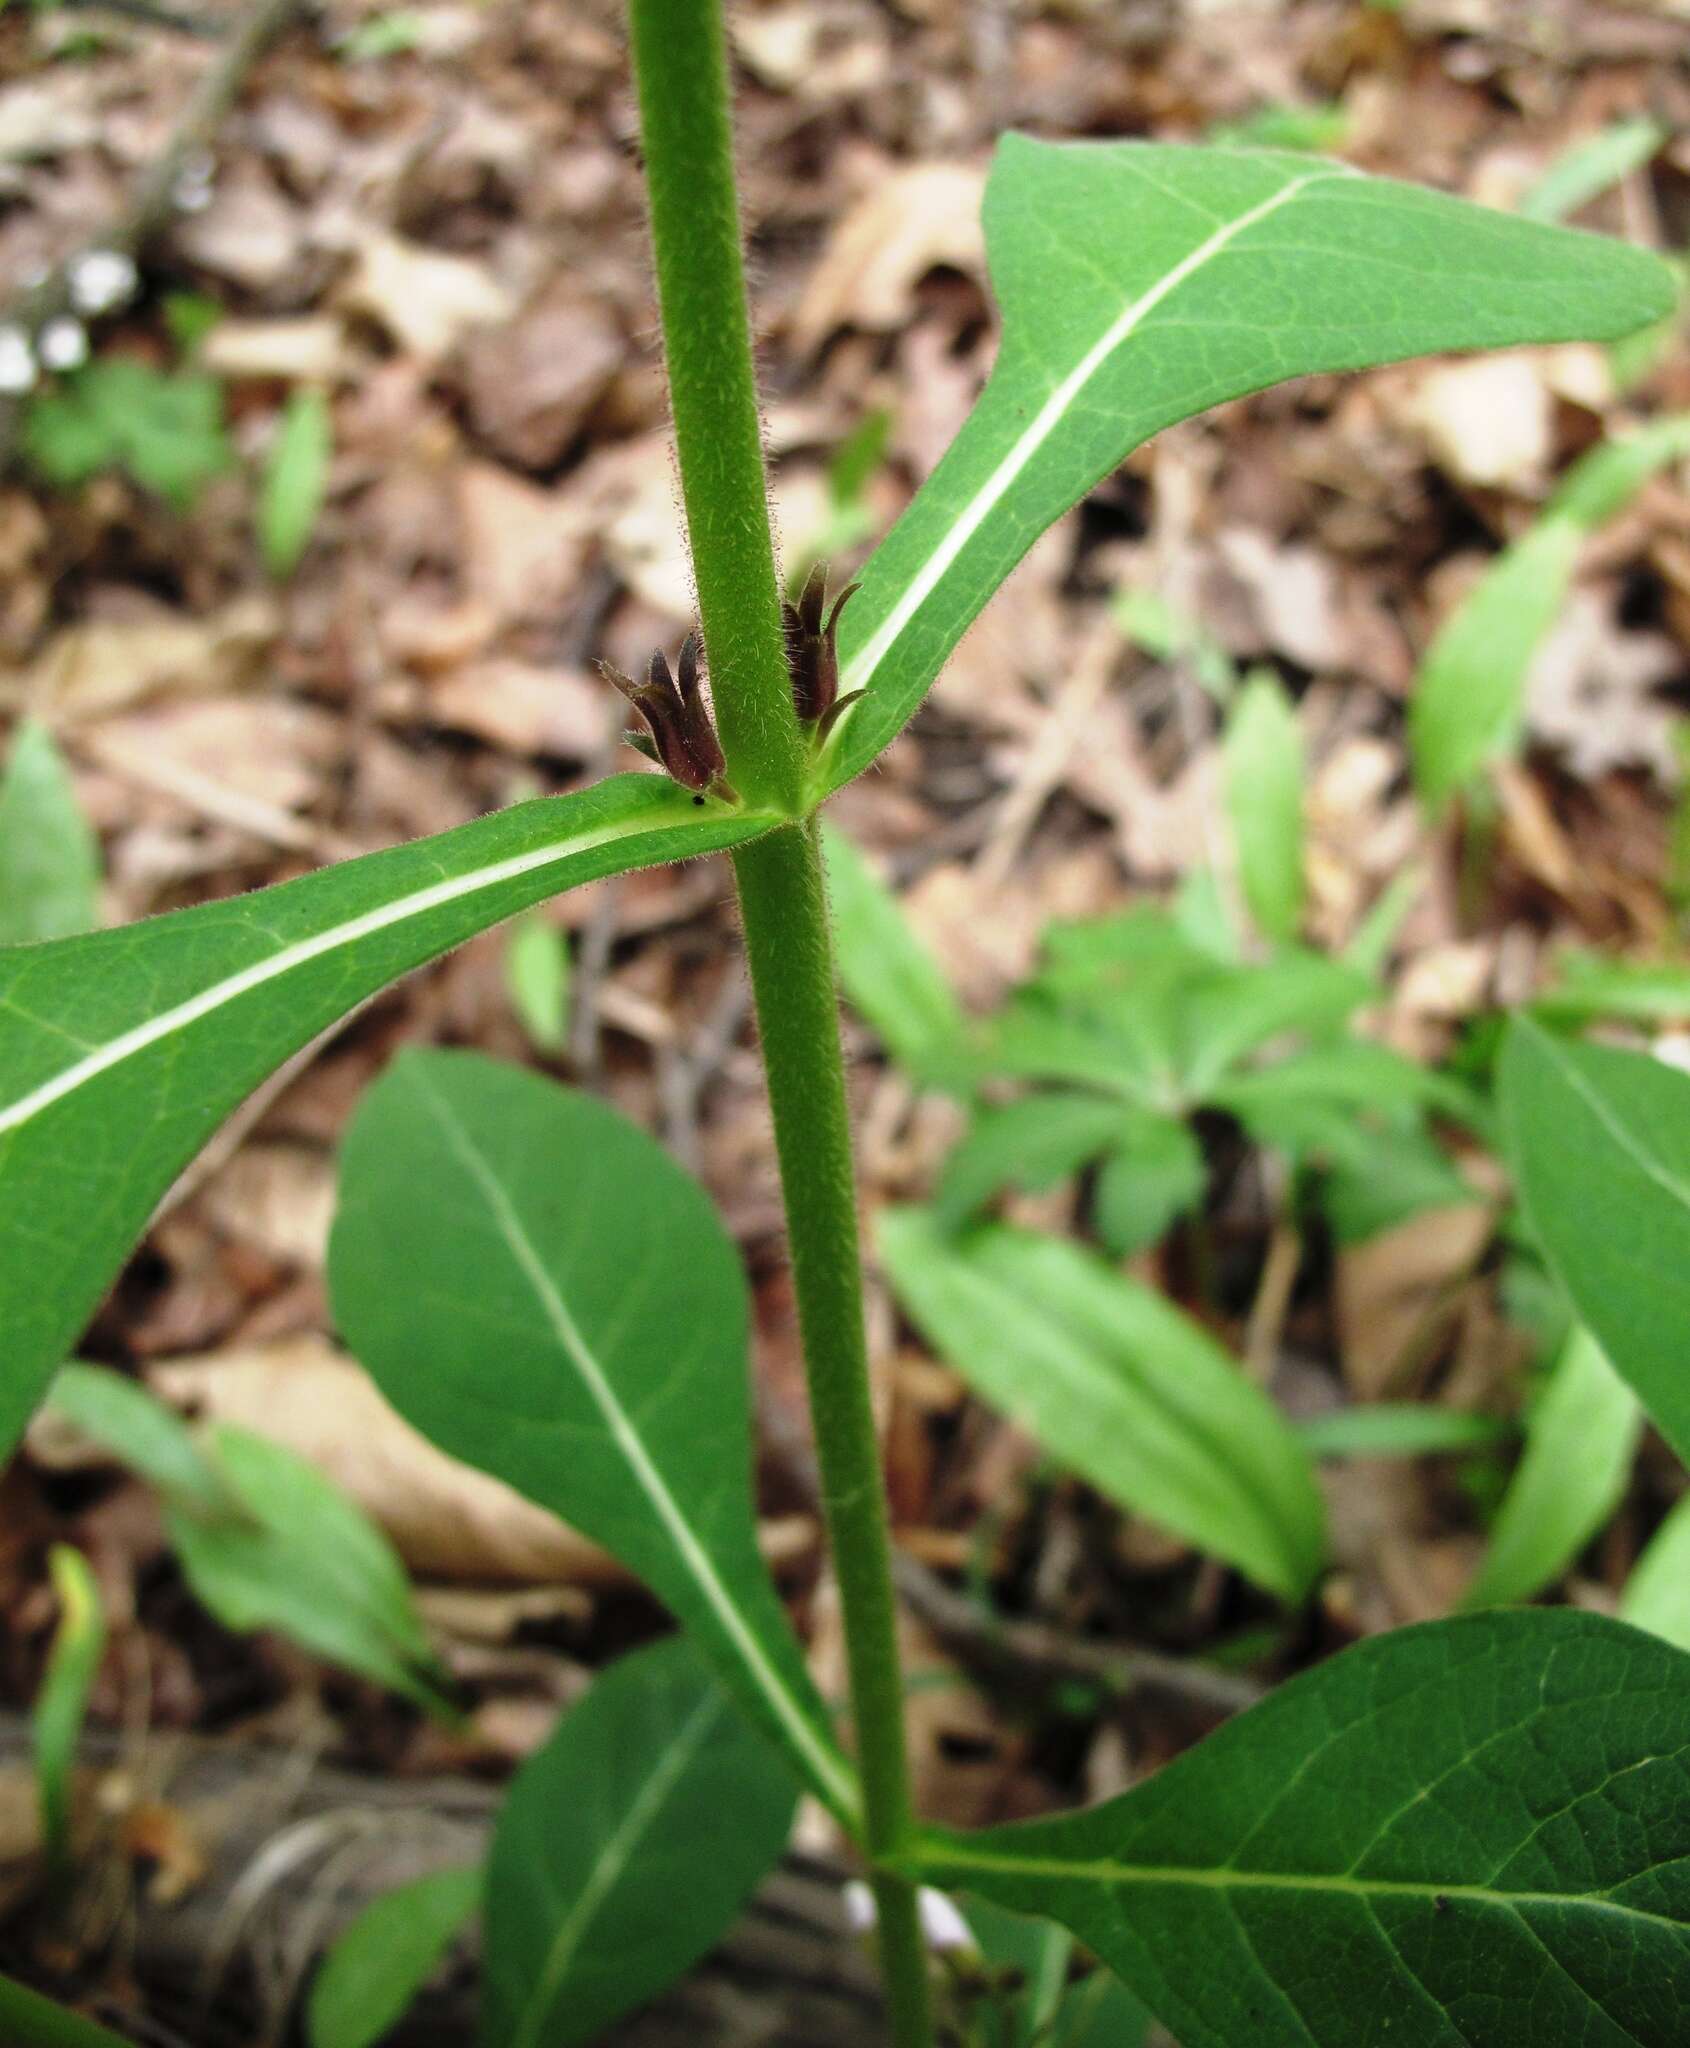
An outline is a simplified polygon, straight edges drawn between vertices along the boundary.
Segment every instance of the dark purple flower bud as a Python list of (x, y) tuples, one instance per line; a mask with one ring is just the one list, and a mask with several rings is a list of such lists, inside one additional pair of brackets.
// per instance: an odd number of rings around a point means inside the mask
[(838, 596), (826, 617), (826, 569), (820, 562), (812, 568), (796, 605), (782, 603), (787, 659), (795, 708), (800, 721), (808, 725), (827, 719), (838, 695), (839, 674), (836, 637), (840, 612), (859, 585), (850, 583)]
[(689, 633), (679, 655), (679, 688), (660, 649), (652, 654), (645, 682), (636, 683), (607, 662), (598, 664), (602, 673), (639, 711), (650, 730), (655, 757), (675, 781), (696, 792), (729, 793), (723, 780), (726, 764), (698, 678), (699, 636)]

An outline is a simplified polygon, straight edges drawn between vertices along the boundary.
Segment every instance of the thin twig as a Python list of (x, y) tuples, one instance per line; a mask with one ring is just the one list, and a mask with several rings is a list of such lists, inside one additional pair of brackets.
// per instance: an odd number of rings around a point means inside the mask
[(1153, 1693), (1210, 1718), (1223, 1718), (1258, 1702), (1266, 1688), (1248, 1677), (1145, 1648), (1126, 1647), (1080, 1638), (1038, 1622), (995, 1619), (965, 1595), (952, 1589), (920, 1562), (900, 1550), (894, 1559), (894, 1575), (901, 1598), (950, 1651), (979, 1671), (992, 1673), (1024, 1690), (1033, 1680), (1047, 1685), (1078, 1680), (1100, 1687), (1115, 1698)]

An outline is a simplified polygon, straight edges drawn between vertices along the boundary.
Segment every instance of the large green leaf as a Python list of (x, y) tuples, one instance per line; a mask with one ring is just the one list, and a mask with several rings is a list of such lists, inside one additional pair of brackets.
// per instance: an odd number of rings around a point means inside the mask
[(514, 1780), (504, 1802), (488, 1868), (483, 2040), (492, 2048), (570, 2048), (599, 2039), (608, 2023), (674, 1981), (728, 1929), (748, 1895), (781, 1854), (791, 1827), (796, 1789), (777, 1756), (747, 1724), (685, 1639), (673, 1639), (623, 1659), (600, 1678)]
[(955, 1241), (922, 1209), (883, 1212), (877, 1228), (880, 1250), (900, 1302), (955, 1369), (993, 1404), (1023, 1422), (1057, 1457), (1119, 1502), (1235, 1564), (1263, 1586), (1292, 1602), (1304, 1596), (1325, 1558), (1324, 1515), (1308, 1460), (1271, 1402), (1203, 1331), (1157, 1294), (1064, 1240), (998, 1226), (982, 1227)]
[(1511, 1026), (1498, 1071), (1506, 1144), (1527, 1216), (1557, 1276), (1617, 1372), (1630, 1383), (1681, 1459), (1690, 1460), (1690, 1076), (1650, 1057), (1561, 1040), (1524, 1017)]
[(493, 1473), (605, 1546), (648, 1582), (707, 1649), (742, 1700), (836, 1809), (849, 1816), (857, 1796), (757, 1549), (751, 1486), (746, 1284), (735, 1250), (701, 1189), (644, 1133), (606, 1105), (533, 1074), (471, 1053), (405, 1052), (362, 1100), (344, 1139), (340, 1200), (328, 1255), (331, 1298), (342, 1333), (395, 1408), (445, 1452)]
[(1656, 1531), (1633, 1568), (1622, 1593), (1619, 1610), (1622, 1619), (1662, 1636), (1682, 1649), (1690, 1649), (1690, 1494), (1680, 1499)]
[(457, 1934), (480, 1906), (485, 1879), (479, 1864), (435, 1870), (378, 1897), (357, 1916), (333, 1944), (312, 1984), (306, 2021), (310, 2048), (374, 2048), (398, 2023), (416, 1996), (436, 1972)]
[(1588, 1331), (1576, 1324), (1563, 1346), (1528, 1423), (1524, 1453), (1503, 1500), (1485, 1557), (1463, 1596), (1464, 1607), (1475, 1608), (1528, 1600), (1558, 1578), (1609, 1519), (1624, 1492), (1642, 1425), (1637, 1398), (1615, 1372)]
[(1435, 351), (1621, 335), (1665, 314), (1673, 299), (1669, 272), (1649, 253), (1485, 210), (1432, 191), (1364, 177), (1344, 166), (1289, 153), (1147, 144), (1051, 144), (1011, 134), (1000, 145), (985, 199), (986, 244), (1005, 331), (991, 382), (943, 460), (870, 564), (841, 624), (842, 688), (869, 694), (844, 714), (822, 778), (832, 788), (869, 765), (909, 717), (968, 624), (1041, 532), (1152, 433), (1226, 399), (1310, 372), (1359, 368)]
[(0, 786), (0, 946), (53, 939), (88, 930), (98, 923), (99, 843), (79, 804), (68, 769), (46, 726), (27, 719), (16, 729)]
[(1654, 471), (1690, 450), (1690, 415), (1679, 414), (1655, 423), (1625, 439), (1600, 445), (1575, 464), (1537, 522), (1502, 554), (1441, 626), (1421, 666), (1409, 707), (1408, 728), (1416, 785), (1425, 804), (1435, 811), (1470, 782), (1488, 760), (1517, 744), (1532, 659), (1560, 610), (1586, 539), (1624, 506)]
[(1291, 1682), (1131, 1792), (1098, 1808), (1050, 1821), (925, 1840), (907, 1861), (919, 1877), (1060, 1920), (1120, 1974), (1187, 2048), (1629, 2048), (1679, 2048), (1690, 2008), (1690, 1658), (1661, 1641), (1590, 1614), (1521, 1610), (1428, 1624), (1373, 1638)]
[(0, 1457), (10, 1449), (41, 1393), (169, 1184), (242, 1099), (289, 1056), (395, 978), (536, 900), (601, 875), (744, 842), (768, 826), (765, 818), (694, 806), (684, 792), (660, 777), (618, 776), (578, 795), (525, 803), (440, 836), (359, 859), (255, 894), (94, 934), (0, 952), (0, 1324), (6, 1339), (0, 1378)]

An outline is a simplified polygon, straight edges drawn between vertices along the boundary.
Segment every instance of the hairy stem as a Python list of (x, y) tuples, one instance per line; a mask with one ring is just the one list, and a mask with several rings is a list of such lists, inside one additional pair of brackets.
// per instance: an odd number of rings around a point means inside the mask
[[(717, 718), (731, 780), (747, 799), (798, 813), (806, 753), (792, 704), (780, 613), (742, 265), (721, 0), (629, 0), (660, 303), (687, 522)], [(804, 820), (747, 847), (734, 861), (780, 1163), (800, 1325), (828, 1526), (844, 1615), (852, 1713), (864, 1791), (863, 1845), (872, 1865), (907, 1842), (912, 1826), (887, 1509), (869, 1393), (853, 1165), (832, 953), (816, 826)], [(930, 2048), (927, 1971), (913, 1884), (879, 1869), (873, 1875), (895, 2048)]]
[(797, 813), (804, 754), (790, 692), (771, 530), (733, 169), (727, 64), (720, 0), (629, 0), (662, 326), (688, 533), (717, 721), (732, 783), (749, 804)]

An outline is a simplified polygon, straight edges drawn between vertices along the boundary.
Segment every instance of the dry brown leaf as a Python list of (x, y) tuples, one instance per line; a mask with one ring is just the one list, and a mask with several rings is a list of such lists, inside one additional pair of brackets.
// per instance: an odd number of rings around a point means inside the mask
[(501, 624), (530, 619), (554, 619), (580, 575), (586, 544), (586, 522), (581, 509), (567, 492), (545, 490), (491, 463), (465, 463), (458, 477), (464, 580), (469, 593)]
[(1332, 561), (1326, 554), (1304, 545), (1277, 545), (1268, 534), (1252, 527), (1234, 526), (1217, 534), (1216, 547), (1223, 566), (1247, 594), (1259, 636), (1248, 652), (1267, 650), (1287, 655), (1303, 666), (1320, 672), (1343, 664), (1346, 656), (1345, 637), (1340, 627), (1338, 581)]
[(1341, 1248), (1337, 1257), (1335, 1291), (1340, 1353), (1346, 1382), (1359, 1402), (1400, 1395), (1397, 1375), (1419, 1363), (1457, 1308), (1459, 1289), (1491, 1238), (1495, 1214), (1486, 1204), (1474, 1203), (1425, 1211), (1356, 1245)]
[(603, 1552), (501, 1482), (442, 1454), (392, 1410), (360, 1368), (322, 1336), (308, 1335), (272, 1344), (158, 1362), (149, 1369), (148, 1381), (162, 1397), (212, 1418), (251, 1429), (311, 1460), (383, 1527), (412, 1571), (452, 1581), (522, 1584), (626, 1582), (626, 1572)]
[(889, 55), (884, 25), (873, 11), (851, 0), (792, 0), (757, 11), (736, 9), (730, 24), (736, 53), (763, 84), (806, 100), (835, 104), (843, 98), (876, 90), (886, 78)]
[(1683, 675), (1683, 656), (1665, 634), (1619, 630), (1609, 598), (1585, 588), (1572, 594), (1558, 623), (1533, 662), (1527, 688), (1527, 724), (1534, 737), (1561, 749), (1573, 774), (1591, 782), (1615, 768), (1645, 767), (1667, 787), (1676, 787), (1680, 774), (1677, 734), (1678, 717), (1659, 687)]
[(604, 689), (582, 670), (545, 668), (513, 659), (491, 658), (459, 668), (433, 685), (427, 693), (428, 716), (442, 729), (465, 732), (511, 754), (587, 760), (596, 757), (616, 729), (617, 716)]
[(1540, 360), (1528, 354), (1509, 353), (1440, 364), (1420, 376), (1413, 403), (1413, 417), (1440, 467), (1450, 476), (1466, 484), (1530, 489), (1544, 476), (1553, 450), (1553, 407)]
[(329, 1153), (318, 1148), (292, 1143), (247, 1143), (203, 1185), (198, 1198), (201, 1211), (225, 1237), (253, 1245), (276, 1260), (314, 1270), (322, 1269), (335, 1207), (335, 1169)]
[(196, 619), (150, 602), (124, 618), (94, 619), (62, 629), (27, 669), (0, 672), (0, 703), (31, 710), (57, 725), (96, 720), (163, 694), (183, 696), (237, 688), (253, 678), (278, 629), (275, 601), (268, 594), (248, 593), (209, 617)]
[(508, 325), (472, 337), (466, 345), (463, 371), (470, 416), (479, 435), (500, 455), (529, 468), (544, 469), (559, 461), (631, 352), (619, 326), (602, 307), (573, 295), (545, 298), (524, 310)]
[(308, 233), (307, 217), (285, 199), (267, 175), (251, 163), (243, 163), (217, 179), (210, 207), (178, 224), (173, 238), (178, 251), (194, 264), (249, 291), (269, 291), (298, 270)]
[(472, 331), (509, 321), (518, 309), (513, 295), (480, 263), (426, 248), (391, 235), (372, 238), (362, 246), (355, 268), (342, 289), (343, 302), (375, 319), (409, 354), (432, 362), (445, 356)]
[(793, 316), (791, 338), (796, 350), (808, 354), (840, 326), (891, 332), (908, 320), (914, 287), (927, 272), (940, 264), (981, 278), (984, 271), (984, 241), (980, 218), (985, 173), (971, 166), (949, 161), (894, 168), (853, 206), (836, 227)]
[[(242, 798), (282, 813), (304, 809), (318, 796), (324, 771), (340, 757), (342, 736), (338, 721), (325, 709), (292, 698), (226, 695), (164, 704), (102, 722), (87, 744), (104, 765), (122, 772), (126, 763), (140, 764), (151, 787), (172, 788), (170, 771), (179, 771), (185, 792), (194, 781), (222, 797)], [(241, 822), (234, 812), (218, 811), (226, 822)]]
[(199, 347), (199, 362), (209, 373), (234, 379), (263, 378), (331, 384), (346, 372), (349, 354), (341, 322), (330, 314), (314, 314), (290, 319), (220, 320)]

